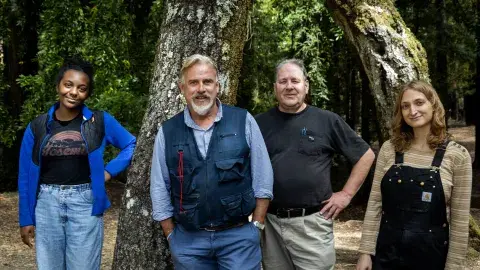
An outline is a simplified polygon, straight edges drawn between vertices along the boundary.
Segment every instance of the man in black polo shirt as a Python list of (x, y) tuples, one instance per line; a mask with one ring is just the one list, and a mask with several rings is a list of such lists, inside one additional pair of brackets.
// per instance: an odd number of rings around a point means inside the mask
[[(286, 270), (291, 269), (333, 269), (335, 264), (335, 256), (333, 230), (333, 220), (349, 203), (363, 182), (374, 160), (374, 154), (369, 147), (337, 114), (305, 104), (305, 97), (308, 92), (308, 83), (307, 76), (302, 60), (290, 59), (281, 62), (276, 68), (275, 95), (280, 105), (256, 117), (268, 149), (274, 172), (274, 198), (269, 207), (262, 239), (263, 265), (264, 269)], [(354, 165), (348, 180), (341, 191), (333, 193), (330, 180), (330, 171), (334, 153), (341, 153)]]

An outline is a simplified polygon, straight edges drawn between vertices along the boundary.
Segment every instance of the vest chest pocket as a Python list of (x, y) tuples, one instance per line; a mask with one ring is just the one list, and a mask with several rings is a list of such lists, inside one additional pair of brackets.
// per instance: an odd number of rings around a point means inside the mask
[(244, 166), (244, 159), (243, 157), (241, 158), (237, 158), (229, 159), (218, 161), (215, 162), (215, 165), (218, 171), (219, 175), (219, 182), (226, 182), (245, 179), (244, 178), (245, 173)]
[(230, 133), (219, 134), (219, 148), (220, 152), (224, 152), (233, 151), (237, 150), (241, 148), (241, 139), (238, 134), (239, 133), (232, 132)]

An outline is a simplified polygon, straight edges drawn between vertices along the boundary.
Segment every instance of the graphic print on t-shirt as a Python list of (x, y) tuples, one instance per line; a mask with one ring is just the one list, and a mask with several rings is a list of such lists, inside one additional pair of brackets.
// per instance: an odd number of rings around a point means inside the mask
[(86, 148), (80, 132), (76, 131), (67, 130), (58, 133), (52, 136), (44, 147), (42, 151), (42, 156), (46, 157), (49, 156), (51, 157), (56, 156), (82, 156), (87, 155)]

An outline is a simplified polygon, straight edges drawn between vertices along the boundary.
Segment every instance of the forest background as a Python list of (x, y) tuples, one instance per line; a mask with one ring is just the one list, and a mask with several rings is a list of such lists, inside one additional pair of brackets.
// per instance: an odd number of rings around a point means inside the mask
[[(15, 191), (17, 186), (18, 158), (21, 139), (26, 126), (34, 117), (42, 113), (57, 100), (53, 78), (65, 57), (80, 56), (93, 63), (96, 70), (94, 95), (86, 101), (89, 107), (108, 111), (135, 135), (140, 135), (142, 124), (149, 115), (148, 110), (154, 84), (159, 82), (155, 75), (155, 60), (162, 59), (162, 35), (172, 30), (165, 26), (162, 30), (162, 22), (168, 21), (167, 3), (186, 7), (190, 2), (215, 3), (219, 6), (230, 1), (90, 0), (0, 0), (0, 191)], [(369, 143), (377, 150), (385, 139), (385, 122), (377, 117), (386, 109), (378, 106), (378, 96), (373, 96), (368, 71), (358, 52), (332, 15), (327, 3), (335, 1), (313, 0), (247, 0), (249, 8), (247, 23), (246, 43), (242, 47), (240, 74), (235, 92), (223, 101), (249, 110), (254, 115), (265, 111), (276, 104), (273, 92), (274, 66), (280, 59), (296, 57), (305, 60), (310, 82), (309, 103), (338, 114)], [(337, 1), (350, 2), (392, 3), (411, 32), (421, 43), (426, 52), (429, 78), (439, 93), (446, 109), (449, 127), (470, 126), (478, 122), (478, 108), (480, 104), (480, 49), (480, 0), (370, 0), (366, 1)], [(333, 186), (342, 186), (351, 166), (340, 157), (335, 157)], [(368, 196), (371, 176), (353, 203), (364, 204)], [(475, 162), (475, 179), (478, 186), (479, 162)], [(173, 113), (165, 111), (154, 122), (162, 120)], [(115, 149), (108, 149), (107, 160), (116, 154)], [(237, 11), (226, 6), (225, 12), (232, 15)], [(175, 111), (179, 109), (176, 103), (167, 108)], [(478, 144), (468, 149), (478, 153)], [(126, 182), (126, 173), (116, 179)], [(230, 56), (227, 49), (225, 57)], [(479, 134), (477, 126), (476, 141)]]
[[(140, 0), (55, 1), (51, 0), (0, 0), (0, 173), (1, 177), (0, 190), (15, 190), (19, 147), (23, 132), (28, 122), (51, 106), (56, 100), (54, 77), (64, 57), (80, 56), (92, 62), (96, 69), (94, 94), (86, 103), (93, 108), (107, 110), (133, 133), (138, 134), (148, 100), (148, 92), (163, 13), (162, 1)], [(249, 36), (243, 51), (243, 61), (235, 105), (248, 109), (254, 115), (275, 105), (272, 86), (275, 64), (281, 59), (295, 57), (304, 60), (308, 70), (311, 87), (308, 99), (310, 104), (336, 112), (369, 143), (376, 142), (379, 129), (367, 79), (357, 54), (346, 39), (342, 30), (334, 21), (323, 0), (305, 0), (289, 1), (271, 0), (259, 0), (254, 2), (249, 24)], [(475, 35), (478, 23), (475, 0), (397, 0), (395, 5), (407, 25), (426, 50), (431, 81), (441, 95), (451, 123), (475, 124), (475, 105), (477, 41)]]

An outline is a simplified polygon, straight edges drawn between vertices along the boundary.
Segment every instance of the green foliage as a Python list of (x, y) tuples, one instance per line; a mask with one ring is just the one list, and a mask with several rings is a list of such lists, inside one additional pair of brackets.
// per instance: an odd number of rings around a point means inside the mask
[(46, 0), (43, 4), (44, 11), (41, 16), (42, 26), (40, 30), (38, 60), (40, 70), (37, 75), (20, 77), (19, 81), (21, 85), (27, 92), (27, 98), (23, 106), (23, 111), (20, 119), (23, 127), (36, 116), (44, 111), (56, 101), (55, 77), (64, 57), (80, 56), (93, 64), (95, 68), (95, 87), (93, 96), (87, 100), (87, 104), (94, 108), (107, 110), (124, 124), (129, 123), (132, 133), (138, 131), (146, 100), (144, 96), (145, 90), (138, 87), (140, 81), (132, 69), (131, 58), (135, 51), (130, 51), (132, 43), (131, 36), (133, 24), (133, 16), (126, 12), (123, 1), (115, 0), (106, 0), (90, 1), (90, 6), (82, 6), (79, 1), (70, 0), (66, 1), (60, 1)]
[(273, 90), (274, 70), (276, 63), (285, 58), (298, 58), (304, 60), (309, 74), (311, 104), (321, 107), (328, 98), (328, 91), (326, 83), (326, 74), (331, 62), (331, 49), (335, 41), (342, 37), (342, 31), (336, 26), (326, 8), (323, 1), (303, 0), (296, 1), (260, 0), (255, 3), (253, 15), (253, 39), (247, 48), (244, 63), (243, 81), (241, 86), (240, 95), (246, 91), (253, 91), (252, 100), (247, 106), (254, 113), (264, 111), (274, 104)]
[[(9, 1), (7, 0), (0, 0), (0, 14), (3, 16), (0, 16), (0, 39), (3, 43), (5, 37), (7, 36), (7, 25), (8, 25), (6, 13), (7, 15), (10, 11), (8, 8)], [(3, 52), (1, 52), (2, 56), (0, 58), (3, 58)]]
[[(161, 23), (163, 7), (163, 1), (159, 0), (156, 0), (151, 3), (151, 8), (147, 18), (143, 18), (140, 20), (137, 17), (135, 21), (139, 21), (143, 24), (136, 23), (134, 30), (132, 32), (131, 52), (136, 52), (131, 55), (132, 70), (134, 70), (136, 75), (139, 79), (138, 86), (139, 91), (145, 94), (148, 94), (148, 92), (154, 61)], [(144, 13), (138, 13), (133, 16), (144, 16)], [(149, 1), (143, 0), (144, 4)]]
[[(5, 69), (4, 62), (4, 54), (2, 46), (8, 42), (8, 16), (3, 16), (15, 11), (11, 9), (10, 1), (6, 0), (0, 0), (0, 97), (3, 97), (7, 91), (9, 87), (7, 83), (1, 75), (3, 74)], [(13, 144), (16, 138), (15, 136), (16, 128), (16, 122), (14, 118), (10, 115), (8, 108), (3, 99), (0, 99), (0, 144), (9, 147)]]
[(136, 133), (139, 131), (142, 123), (144, 112), (144, 108), (147, 101), (147, 96), (143, 95), (141, 96), (136, 96), (135, 93), (111, 88), (101, 94), (95, 107), (98, 109), (105, 110), (109, 112), (115, 112), (115, 117), (118, 119), (123, 119), (124, 127), (131, 132)]
[[(16, 139), (16, 122), (14, 118), (12, 118), (8, 110), (7, 106), (5, 106), (4, 102), (0, 98), (0, 144), (9, 147), (11, 147)], [(0, 76), (0, 96), (3, 96), (5, 91), (7, 90), (8, 85), (3, 81)], [(0, 63), (0, 73), (3, 72), (4, 68), (2, 63)]]
[(445, 76), (445, 74), (440, 74), (436, 68), (437, 52), (442, 49), (447, 55), (448, 63), (447, 74), (448, 82), (447, 82), (450, 95), (462, 96), (466, 94), (473, 94), (475, 87), (473, 79), (475, 75), (476, 70), (475, 66), (476, 48), (475, 32), (476, 18), (475, 10), (476, 0), (445, 0), (446, 8), (446, 23), (447, 47), (443, 49), (437, 44), (436, 35), (437, 31), (436, 26), (436, 21), (439, 15), (435, 7), (435, 1), (413, 0), (398, 0), (396, 5), (404, 20), (412, 31), (422, 44), (427, 52), (429, 68), (433, 86), (439, 87), (438, 82), (441, 76)]

